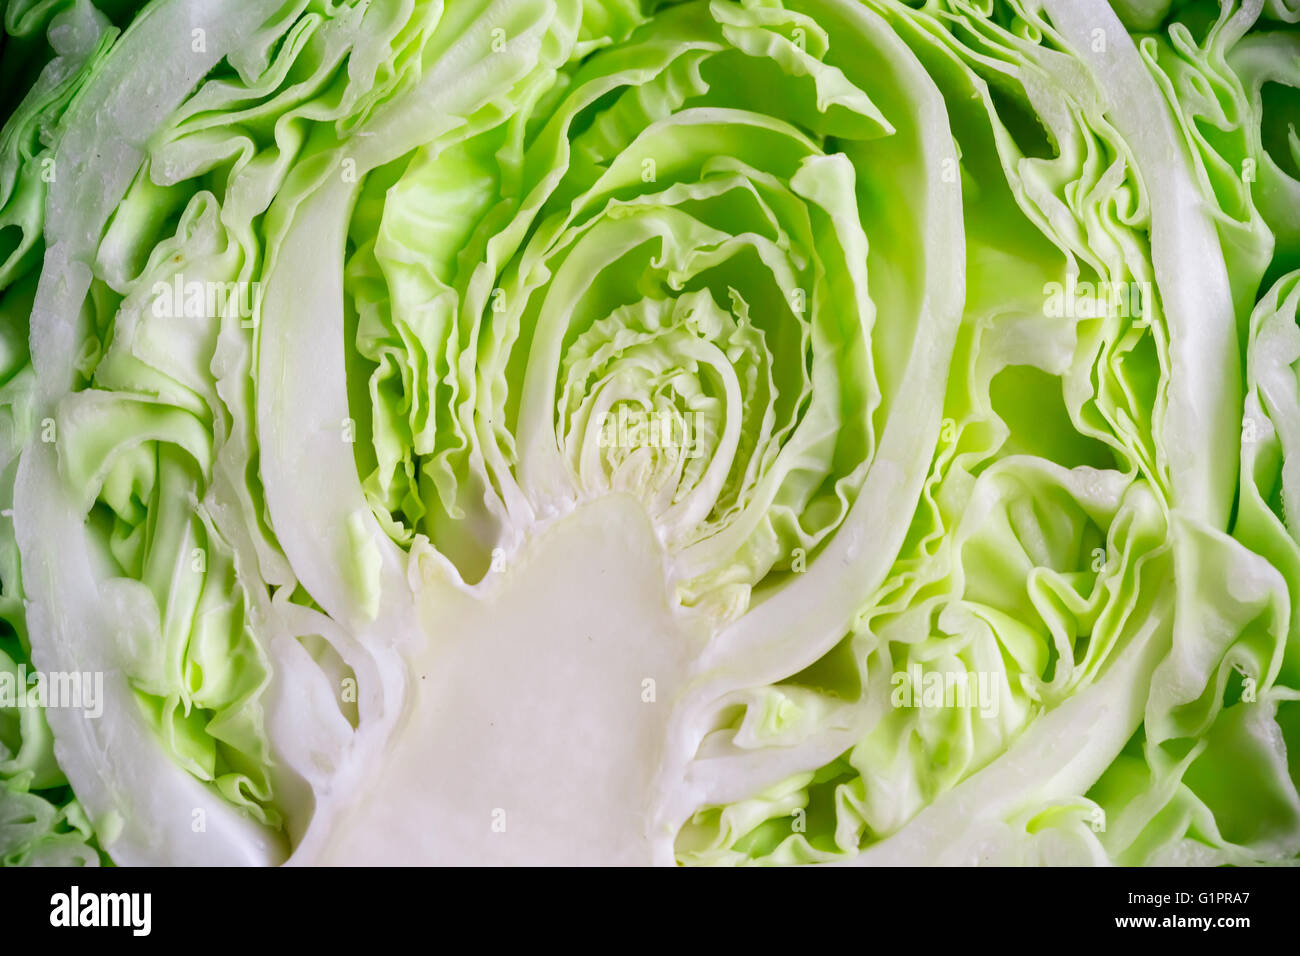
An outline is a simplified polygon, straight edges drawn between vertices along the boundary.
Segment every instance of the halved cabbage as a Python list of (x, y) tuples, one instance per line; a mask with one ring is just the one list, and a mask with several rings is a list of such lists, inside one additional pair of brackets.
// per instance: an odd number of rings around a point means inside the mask
[(5, 6), (6, 121), (0, 136), (0, 583), (0, 674), (85, 674), (103, 680), (98, 708), (0, 703), (0, 858), (7, 862), (228, 863), (1239, 863), (1288, 861), (1300, 853), (1300, 639), (1291, 609), (1300, 595), (1300, 330), (1300, 8), (1286, 0), (1115, 4), (1092, 0), (469, 0), (20, 2)]

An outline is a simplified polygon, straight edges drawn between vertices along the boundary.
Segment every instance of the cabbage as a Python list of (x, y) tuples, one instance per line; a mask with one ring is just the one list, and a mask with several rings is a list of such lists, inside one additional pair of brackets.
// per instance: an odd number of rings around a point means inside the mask
[(1293, 0), (916, 0), (153, 0), (12, 0), (4, 6), (0, 157), (0, 862), (97, 864), (1243, 864), (1294, 861), (1300, 845), (1300, 240), (1300, 6)]

